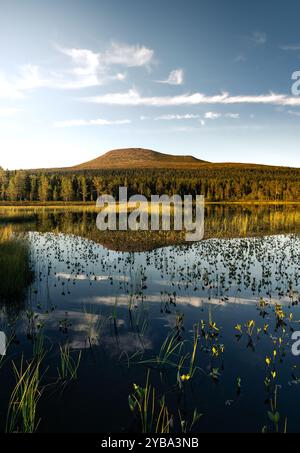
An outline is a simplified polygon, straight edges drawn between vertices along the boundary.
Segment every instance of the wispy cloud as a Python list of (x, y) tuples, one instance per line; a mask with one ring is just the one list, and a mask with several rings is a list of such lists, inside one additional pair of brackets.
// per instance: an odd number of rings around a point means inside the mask
[(238, 119), (240, 118), (240, 114), (238, 113), (226, 113), (224, 116), (227, 118), (234, 119)]
[(300, 112), (296, 111), (288, 110), (290, 111), (287, 111), (288, 114), (293, 116), (300, 117)]
[(200, 116), (195, 114), (185, 114), (181, 115), (177, 114), (170, 114), (166, 115), (162, 115), (154, 118), (156, 120), (185, 120), (196, 119), (200, 118)]
[(50, 82), (46, 78), (41, 75), (39, 67), (31, 64), (28, 64), (20, 66), (18, 74), (10, 80), (4, 74), (0, 74), (0, 98), (16, 99), (20, 99), (24, 98), (25, 93), (32, 90), (39, 88), (48, 86)]
[(244, 54), (240, 54), (236, 56), (234, 60), (234, 62), (246, 62), (247, 60), (246, 56)]
[(103, 95), (84, 98), (82, 98), (82, 101), (105, 105), (136, 106), (154, 106), (158, 107), (187, 105), (216, 104), (230, 105), (241, 104), (258, 104), (269, 105), (292, 106), (300, 106), (300, 97), (292, 97), (282, 94), (278, 94), (271, 92), (267, 94), (255, 95), (241, 95), (233, 96), (226, 92), (211, 96), (206, 95), (198, 92), (191, 94), (187, 93), (174, 96), (164, 96), (144, 97), (135, 89), (130, 89), (129, 91), (120, 93), (108, 93)]
[(89, 120), (79, 119), (72, 120), (58, 121), (53, 124), (54, 127), (61, 128), (71, 127), (90, 126), (100, 126), (115, 125), (119, 125), (130, 124), (131, 120), (127, 119), (119, 120), (112, 120), (102, 119), (98, 118), (100, 119), (93, 119)]
[(171, 71), (167, 79), (166, 80), (162, 80), (156, 81), (159, 83), (167, 84), (172, 85), (182, 85), (184, 81), (184, 73), (183, 69), (177, 69), (172, 71)]
[(73, 80), (65, 80), (63, 88), (82, 88), (92, 86), (102, 85), (108, 82), (116, 80), (121, 81), (126, 78), (126, 72), (116, 71), (115, 68), (120, 68), (145, 67), (149, 69), (153, 61), (154, 51), (144, 46), (136, 45), (131, 45), (120, 43), (113, 43), (106, 51), (97, 53), (89, 49), (71, 48), (63, 48), (58, 46), (57, 49), (63, 54), (71, 58), (73, 67), (70, 72), (73, 76)]
[(289, 45), (283, 45), (279, 46), (280, 49), (286, 51), (300, 51), (300, 44), (291, 44)]
[(220, 118), (221, 116), (221, 114), (216, 112), (206, 112), (204, 116), (206, 120), (207, 119), (214, 120)]
[(150, 66), (153, 62), (154, 54), (154, 50), (148, 48), (144, 46), (136, 45), (131, 45), (116, 43), (112, 43), (111, 48), (107, 50), (103, 55), (99, 54), (99, 62), (108, 65), (119, 65), (129, 67), (133, 67)]
[(266, 44), (267, 40), (267, 34), (263, 32), (258, 31), (254, 31), (250, 37), (251, 41), (256, 45), (260, 46)]
[[(75, 78), (79, 86), (94, 86), (103, 84), (111, 80), (124, 80), (127, 74), (123, 72), (115, 72), (113, 68), (118, 67), (122, 68), (141, 67), (143, 66), (149, 68), (153, 61), (154, 51), (144, 46), (136, 45), (131, 45), (119, 43), (112, 43), (110, 47), (104, 52), (95, 52), (89, 49), (73, 48), (65, 48), (57, 46), (57, 49), (63, 54), (70, 57), (74, 66), (71, 72)], [(70, 87), (74, 86), (71, 80)]]
[(55, 45), (56, 50), (67, 57), (66, 65), (63, 69), (55, 70), (43, 69), (36, 65), (28, 64), (20, 66), (18, 73), (13, 77), (9, 79), (3, 74), (0, 74), (0, 98), (19, 99), (25, 97), (28, 92), (41, 88), (74, 90), (92, 87), (102, 85), (112, 81), (123, 81), (126, 77), (126, 69), (134, 67), (145, 67), (149, 69), (153, 61), (154, 55), (154, 51), (144, 46), (118, 43), (112, 43), (106, 51), (97, 53), (89, 49), (75, 48), (66, 48)]
[(204, 116), (205, 119), (208, 119), (213, 120), (218, 119), (222, 117), (232, 119), (239, 119), (240, 117), (239, 113), (227, 113), (223, 114), (218, 112), (206, 112)]
[(0, 98), (15, 99), (20, 99), (24, 98), (24, 93), (33, 89), (38, 88), (45, 86), (46, 82), (39, 73), (39, 70), (37, 66), (29, 65), (20, 66), (18, 74), (9, 80), (4, 73), (0, 74)]

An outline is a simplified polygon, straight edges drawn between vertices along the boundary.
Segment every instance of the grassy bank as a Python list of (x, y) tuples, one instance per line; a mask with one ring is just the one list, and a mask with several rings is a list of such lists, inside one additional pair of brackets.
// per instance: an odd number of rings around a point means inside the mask
[(10, 227), (7, 227), (0, 230), (0, 273), (1, 277), (0, 282), (0, 299), (16, 299), (20, 297), (26, 287), (30, 283), (32, 276), (29, 261), (29, 246), (26, 240), (14, 237)]

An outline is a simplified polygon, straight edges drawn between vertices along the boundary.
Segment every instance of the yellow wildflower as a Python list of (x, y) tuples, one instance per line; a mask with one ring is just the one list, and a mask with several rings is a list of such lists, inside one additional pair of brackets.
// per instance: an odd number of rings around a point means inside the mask
[(265, 360), (265, 361), (268, 367), (270, 365), (271, 361), (271, 359), (267, 356)]
[(216, 357), (218, 356), (218, 351), (216, 347), (214, 345), (212, 348), (212, 352), (213, 356), (217, 356)]
[(188, 374), (183, 374), (182, 376), (181, 374), (181, 379), (183, 382), (186, 381), (190, 380), (190, 375)]

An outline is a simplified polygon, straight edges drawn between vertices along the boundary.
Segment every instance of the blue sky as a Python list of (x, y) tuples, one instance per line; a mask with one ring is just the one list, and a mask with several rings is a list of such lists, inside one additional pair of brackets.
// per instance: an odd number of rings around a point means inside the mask
[(150, 0), (54, 0), (50, 2), (34, 0), (0, 0), (0, 165), (5, 168), (24, 168), (72, 165), (94, 158), (108, 150), (121, 147), (144, 147), (175, 154), (191, 154), (210, 161), (238, 161), (300, 166), (300, 96), (292, 92), (292, 74), (300, 69), (300, 34), (299, 29), (300, 3), (295, 0), (242, 2), (238, 0)]

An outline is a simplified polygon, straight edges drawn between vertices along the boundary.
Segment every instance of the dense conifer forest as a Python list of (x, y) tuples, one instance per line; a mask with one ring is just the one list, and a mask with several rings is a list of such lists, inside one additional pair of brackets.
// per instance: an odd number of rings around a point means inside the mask
[(128, 195), (135, 194), (142, 194), (149, 198), (153, 194), (179, 194), (204, 195), (207, 201), (215, 202), (228, 201), (269, 201), (288, 202), (300, 200), (300, 169), (295, 169), (275, 167), (245, 168), (223, 167), (185, 170), (164, 170), (152, 169), (144, 170), (140, 169), (130, 170), (95, 170), (71, 172), (63, 171), (6, 171), (0, 168), (0, 201), (20, 202), (25, 201), (36, 201), (45, 202), (49, 201), (80, 202), (95, 201), (100, 194), (108, 193), (113, 195), (117, 198), (119, 186), (128, 186)]

